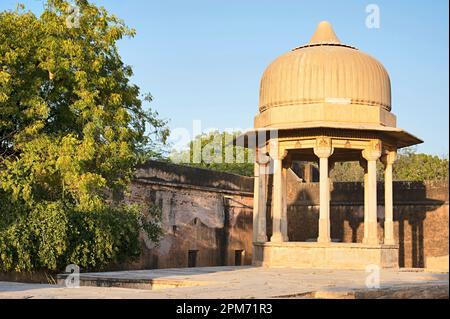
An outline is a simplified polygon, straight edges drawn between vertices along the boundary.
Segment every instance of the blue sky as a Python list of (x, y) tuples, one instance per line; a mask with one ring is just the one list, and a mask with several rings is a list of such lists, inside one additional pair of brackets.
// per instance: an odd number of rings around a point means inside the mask
[[(335, 0), (295, 0), (229, 0), (225, 1), (209, 0), (168, 0), (160, 1), (138, 0), (96, 0), (95, 2), (125, 20), (127, 24), (137, 30), (137, 36), (130, 40), (122, 40), (119, 45), (123, 60), (134, 68), (134, 82), (141, 87), (142, 92), (150, 92), (155, 99), (151, 106), (158, 110), (161, 116), (170, 120), (170, 128), (182, 127), (192, 130), (192, 120), (201, 120), (202, 128), (231, 129), (235, 128), (246, 129), (251, 127), (257, 110), (260, 78), (266, 66), (279, 55), (308, 41), (318, 23), (323, 20), (330, 21), (342, 42), (353, 45), (375, 57), (384, 64), (391, 77), (393, 110), (398, 119), (398, 126), (407, 130), (426, 141), (417, 150), (438, 155), (448, 154), (449, 137), (449, 33), (448, 0), (387, 1)], [(366, 6), (373, 3), (380, 7), (380, 29), (365, 28)], [(42, 7), (40, 0), (20, 1), (38, 13)], [(14, 8), (16, 0), (0, 0), (0, 10)]]

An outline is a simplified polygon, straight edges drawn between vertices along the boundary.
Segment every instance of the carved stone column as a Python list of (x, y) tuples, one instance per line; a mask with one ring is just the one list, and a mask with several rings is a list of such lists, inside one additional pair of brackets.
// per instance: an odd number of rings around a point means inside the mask
[(381, 141), (372, 141), (368, 147), (362, 151), (362, 155), (367, 161), (367, 169), (368, 173), (367, 182), (367, 193), (368, 197), (367, 202), (368, 206), (367, 211), (367, 219), (364, 224), (367, 225), (367, 231), (363, 241), (366, 244), (378, 244), (377, 223), (377, 191), (376, 162), (380, 158), (381, 154)]
[(260, 190), (260, 166), (258, 162), (257, 155), (256, 157), (254, 167), (254, 184), (253, 205), (253, 234), (252, 238), (253, 242), (256, 242), (257, 240), (259, 226), (258, 223), (260, 211), (259, 213)]
[(330, 229), (330, 191), (329, 170), (328, 159), (333, 153), (332, 143), (330, 138), (322, 137), (316, 139), (316, 145), (314, 149), (314, 152), (317, 157), (319, 157), (320, 177), (320, 201), (319, 224), (319, 229), (318, 242), (327, 243), (331, 242)]
[(254, 195), (253, 223), (253, 242), (267, 242), (266, 221), (267, 197), (267, 190), (268, 158), (266, 154), (260, 150), (257, 150), (256, 154), (255, 167)]
[(368, 196), (368, 170), (367, 163), (364, 159), (359, 162), (364, 171), (364, 179), (363, 183), (364, 189), (364, 232), (363, 241), (366, 237), (367, 239), (368, 226), (367, 221), (368, 223), (368, 209), (369, 205)]
[(385, 167), (384, 176), (385, 188), (385, 211), (384, 234), (384, 244), (391, 245), (395, 244), (394, 234), (393, 213), (393, 177), (392, 170), (394, 161), (395, 162), (397, 154), (396, 151), (388, 151), (381, 159)]
[(282, 236), (284, 242), (288, 242), (289, 241), (288, 232), (288, 227), (287, 206), (287, 176), (288, 170), (290, 166), (290, 159), (288, 156), (283, 164), (282, 175), (283, 180), (282, 183), (283, 189), (282, 194), (283, 192), (282, 208), (281, 229)]
[(272, 231), (271, 242), (283, 242), (284, 238), (283, 237), (281, 228), (283, 215), (283, 160), (288, 153), (284, 150), (279, 149), (277, 145), (275, 150), (272, 145), (270, 155), (273, 160), (273, 179), (272, 200), (273, 210)]

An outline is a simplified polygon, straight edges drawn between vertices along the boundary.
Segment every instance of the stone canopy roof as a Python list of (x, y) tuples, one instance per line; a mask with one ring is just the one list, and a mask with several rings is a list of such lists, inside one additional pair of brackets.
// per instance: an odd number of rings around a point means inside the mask
[(396, 116), (391, 112), (391, 83), (388, 73), (382, 64), (374, 58), (352, 46), (342, 43), (336, 35), (330, 23), (323, 20), (319, 25), (308, 43), (293, 49), (277, 58), (266, 68), (261, 79), (259, 105), (259, 111), (254, 119), (254, 129), (247, 132), (236, 138), (234, 142), (243, 146), (248, 146), (247, 140), (257, 132), (278, 130), (303, 135), (310, 129), (333, 129), (338, 135), (342, 132), (352, 135), (365, 134), (371, 138), (389, 139), (391, 147), (400, 148), (422, 143), (423, 141), (397, 126)]

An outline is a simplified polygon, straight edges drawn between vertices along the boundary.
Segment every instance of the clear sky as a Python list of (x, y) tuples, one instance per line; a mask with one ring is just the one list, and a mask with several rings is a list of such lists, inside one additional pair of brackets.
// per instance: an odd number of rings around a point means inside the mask
[[(96, 0), (95, 2), (125, 20), (127, 24), (137, 30), (137, 36), (130, 40), (122, 40), (119, 45), (123, 60), (133, 67), (135, 75), (133, 81), (141, 87), (142, 92), (150, 92), (155, 98), (152, 107), (158, 110), (161, 116), (170, 120), (170, 127), (192, 129), (192, 120), (201, 120), (202, 128), (233, 129), (246, 129), (251, 127), (257, 110), (260, 78), (266, 66), (279, 55), (308, 41), (318, 23), (323, 20), (330, 21), (342, 42), (353, 45), (375, 57), (384, 64), (391, 77), (393, 112), (397, 115), (399, 127), (403, 128), (426, 141), (417, 150), (444, 156), (449, 153), (449, 21), (447, 0), (382, 1), (378, 0), (328, 0), (225, 0), (166, 0), (162, 1), (136, 0)], [(366, 6), (373, 3), (380, 7), (380, 29), (370, 29), (366, 27)], [(21, 0), (25, 5), (38, 13), (43, 8), (40, 0)], [(16, 0), (0, 0), (0, 10), (15, 8)]]

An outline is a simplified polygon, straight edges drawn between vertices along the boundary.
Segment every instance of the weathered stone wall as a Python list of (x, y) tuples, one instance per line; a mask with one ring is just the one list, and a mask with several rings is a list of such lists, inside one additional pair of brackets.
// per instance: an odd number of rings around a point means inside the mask
[[(253, 179), (219, 172), (158, 162), (149, 162), (137, 170), (128, 200), (136, 202), (152, 202), (161, 206), (163, 213), (163, 226), (165, 235), (159, 246), (155, 247), (143, 237), (143, 255), (139, 262), (129, 265), (128, 268), (154, 268), (187, 267), (189, 251), (197, 251), (197, 266), (235, 265), (235, 255), (242, 251), (242, 264), (250, 264), (252, 251), (252, 205)], [(439, 256), (448, 255), (449, 237), (448, 182), (432, 183), (394, 183), (394, 217), (396, 238), (400, 245), (400, 267), (423, 267), (427, 256)], [(296, 175), (290, 172), (288, 176), (288, 234), (291, 241), (312, 241), (316, 239), (318, 231), (319, 183), (300, 183)], [(332, 186), (331, 220), (332, 240), (344, 242), (361, 242), (363, 233), (363, 187), (361, 183), (337, 183)], [(383, 237), (384, 193), (382, 182), (378, 187), (379, 212), (379, 237)], [(270, 207), (269, 201), (267, 233), (271, 234)]]
[(251, 263), (252, 237), (252, 200), (253, 182), (251, 178), (201, 169), (157, 162), (150, 162), (138, 168), (135, 178), (131, 186), (129, 201), (138, 202), (152, 202), (160, 206), (162, 210), (163, 229), (165, 234), (159, 245), (155, 247), (151, 242), (143, 238), (144, 253), (140, 261), (129, 266), (129, 268), (156, 268), (187, 267), (189, 251), (197, 251), (196, 266), (207, 266), (234, 265), (236, 251), (242, 251), (242, 265)]

